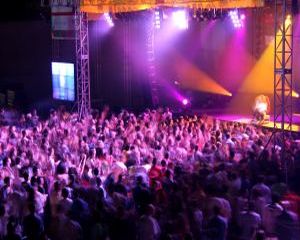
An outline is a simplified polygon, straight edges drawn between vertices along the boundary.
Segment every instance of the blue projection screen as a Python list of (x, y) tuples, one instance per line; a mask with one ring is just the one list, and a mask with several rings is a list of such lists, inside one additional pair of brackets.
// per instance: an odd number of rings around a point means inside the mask
[(74, 101), (75, 100), (74, 73), (74, 64), (70, 63), (54, 62), (52, 62), (52, 76), (53, 98), (56, 99), (61, 100)]

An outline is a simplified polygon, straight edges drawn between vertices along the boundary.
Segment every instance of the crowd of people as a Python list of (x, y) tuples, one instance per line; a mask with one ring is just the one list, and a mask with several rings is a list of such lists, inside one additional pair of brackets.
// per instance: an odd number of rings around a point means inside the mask
[(267, 144), (272, 134), (270, 130), (257, 126), (238, 123), (219, 121), (206, 116), (174, 116), (169, 109), (146, 110), (138, 115), (124, 110), (119, 113), (113, 113), (106, 107), (102, 112), (95, 111), (79, 121), (77, 115), (62, 111), (51, 110), (48, 120), (41, 120), (36, 112), (22, 116), (14, 125), (3, 123), (0, 129), (0, 239), (26, 239), (79, 240), (83, 239), (100, 240), (241, 240), (268, 239), (291, 240), (300, 239), (299, 217), (300, 211), (300, 183), (298, 174), (300, 167), (300, 147), (296, 139), (297, 135), (290, 135), (285, 144), (286, 155), (282, 156), (280, 145)]

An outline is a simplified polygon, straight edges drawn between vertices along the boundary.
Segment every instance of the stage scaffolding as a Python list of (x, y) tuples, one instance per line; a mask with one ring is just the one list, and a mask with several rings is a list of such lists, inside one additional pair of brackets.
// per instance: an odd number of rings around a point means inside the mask
[(76, 68), (77, 74), (76, 72), (77, 80), (77, 106), (78, 118), (80, 119), (90, 113), (91, 108), (90, 93), (90, 78), (89, 55), (89, 49), (88, 26), (88, 22), (87, 13), (80, 11), (80, 5), (79, 0), (75, 5), (75, 16), (76, 48)]
[(155, 13), (154, 10), (150, 17), (150, 20), (148, 24), (147, 35), (147, 48), (148, 66), (148, 70), (149, 82), (150, 86), (152, 103), (153, 107), (158, 107), (159, 105), (159, 100), (158, 85), (156, 71), (155, 47), (155, 34), (156, 30), (155, 25)]
[(282, 146), (281, 155), (282, 166), (285, 171), (285, 177), (287, 182), (288, 164), (286, 146), (287, 135), (289, 134), (292, 129), (293, 118), (292, 105), (292, 91), (293, 83), (292, 79), (293, 57), (293, 25), (292, 6), (291, 1), (285, 0), (275, 0), (275, 38), (274, 61), (274, 135), (274, 146), (279, 143)]

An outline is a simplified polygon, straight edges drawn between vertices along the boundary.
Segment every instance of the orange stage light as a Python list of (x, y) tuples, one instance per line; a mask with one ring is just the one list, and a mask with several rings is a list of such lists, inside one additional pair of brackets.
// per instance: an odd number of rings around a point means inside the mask
[(180, 80), (180, 85), (184, 87), (185, 88), (205, 92), (222, 95), (228, 96), (232, 96), (233, 95), (203, 71), (198, 68), (193, 64), (179, 54), (174, 52), (174, 56), (173, 67), (177, 72), (178, 75), (181, 76)]

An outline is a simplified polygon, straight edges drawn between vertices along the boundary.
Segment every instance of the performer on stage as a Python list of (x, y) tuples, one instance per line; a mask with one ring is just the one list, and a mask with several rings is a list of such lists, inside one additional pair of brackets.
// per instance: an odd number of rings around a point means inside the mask
[(260, 95), (256, 97), (254, 102), (253, 109), (254, 120), (258, 122), (259, 123), (263, 123), (266, 119), (266, 117), (270, 110), (270, 102), (269, 97), (261, 94), (262, 95)]

